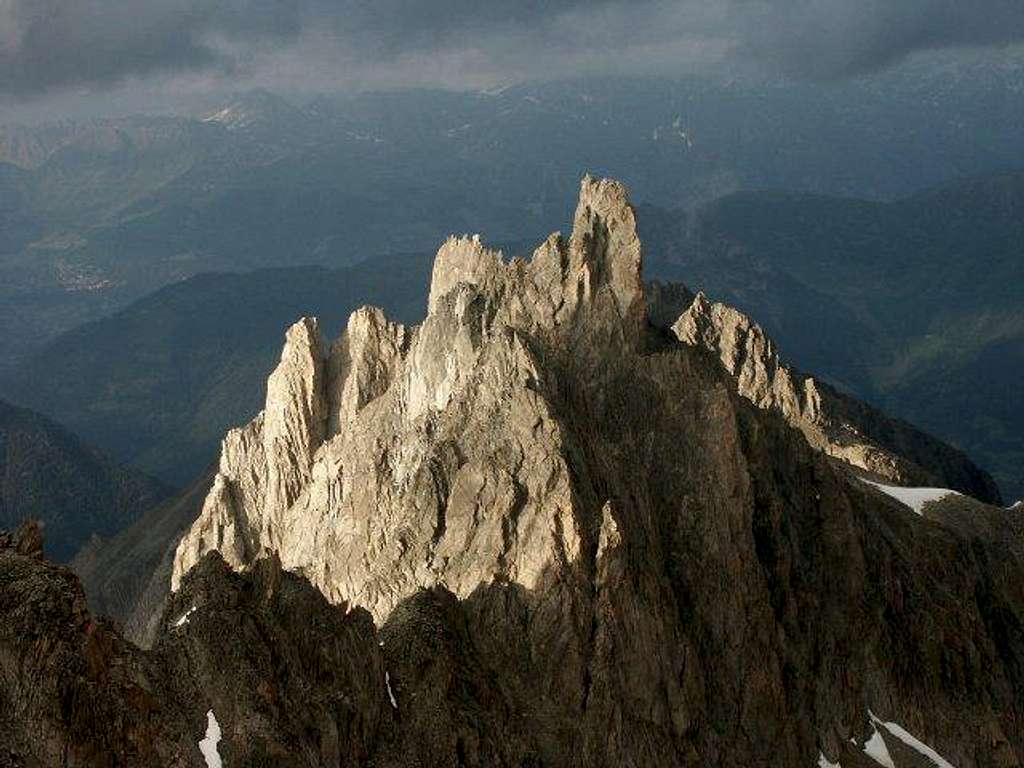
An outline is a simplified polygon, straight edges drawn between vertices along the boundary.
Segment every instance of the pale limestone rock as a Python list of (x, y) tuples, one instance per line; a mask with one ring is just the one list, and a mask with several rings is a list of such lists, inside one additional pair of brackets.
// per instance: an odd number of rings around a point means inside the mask
[(606, 502), (602, 509), (602, 516), (598, 539), (597, 558), (599, 563), (604, 555), (614, 548), (621, 544), (622, 538), (615, 520), (611, 502)]
[(436, 256), (433, 269), (428, 305), (428, 315), (434, 314), (438, 307), (439, 302), (461, 283), (472, 285), (484, 292), (498, 293), (504, 281), (506, 272), (500, 252), (487, 249), (482, 243), (478, 234), (473, 236), (450, 237), (439, 250)]
[(230, 546), (224, 559), (241, 569), (262, 552), (276, 552), (284, 567), (306, 574), (331, 600), (359, 603), (381, 618), (419, 587), (443, 584), (461, 596), (494, 579), (514, 581), (531, 589), (550, 573), (569, 568), (582, 554), (579, 502), (572, 489), (562, 429), (541, 389), (541, 372), (530, 340), (595, 334), (626, 347), (638, 345), (645, 324), (640, 246), (625, 190), (615, 182), (585, 178), (570, 241), (553, 234), (529, 261), (505, 262), (500, 253), (485, 248), (478, 237), (451, 238), (441, 247), (435, 263), (426, 320), (412, 331), (388, 321), (378, 309), (356, 311), (325, 361), (315, 321), (303, 320), (289, 331), (280, 365), (270, 377), (265, 412), (245, 429), (232, 431), (224, 441), (219, 476), (200, 517), (178, 547), (172, 585), (209, 549)]
[(671, 328), (679, 340), (694, 346), (702, 346), (717, 354), (726, 370), (737, 379), (740, 394), (761, 408), (778, 408), (792, 423), (801, 423), (805, 412), (805, 404), (789, 370), (781, 363), (773, 344), (759, 326), (738, 310), (720, 303), (710, 303), (701, 291)]
[(276, 535), (281, 516), (287, 511), (309, 480), (314, 453), (324, 440), (326, 415), (324, 361), (320, 332), (315, 319), (305, 318), (289, 328), (280, 363), (268, 380), (263, 431), (263, 438), (266, 461), (266, 498), (262, 530), (271, 548), (276, 550)]
[(606, 179), (597, 180), (587, 176), (582, 183), (580, 199), (574, 220), (573, 234), (570, 244), (570, 271), (576, 271), (578, 276), (576, 297), (581, 303), (594, 302), (600, 289), (606, 288), (614, 302), (618, 315), (633, 333), (640, 334), (646, 321), (643, 284), (641, 276), (642, 256), (634, 212), (628, 202), (626, 190), (620, 183)]
[(303, 318), (288, 330), (280, 362), (268, 380), (265, 408), (248, 426), (230, 431), (223, 441), (218, 473), (199, 519), (180, 542), (172, 573), (172, 589), (176, 589), (182, 575), (210, 549), (219, 549), (230, 564), (237, 567), (244, 566), (250, 559), (280, 549), (283, 517), (312, 477), (313, 455), (323, 442), (326, 429), (325, 366), (319, 329), (315, 319)]
[(179, 544), (172, 571), (172, 592), (177, 590), (182, 576), (198, 563), (207, 552), (213, 550), (219, 551), (227, 562), (235, 568), (240, 568), (250, 562), (244, 527), (246, 521), (239, 513), (233, 497), (230, 483), (223, 474), (218, 473), (204, 503), (200, 516)]
[(329, 410), (328, 435), (332, 436), (340, 432), (354, 420), (356, 414), (368, 403), (385, 393), (398, 371), (412, 335), (403, 325), (388, 321), (381, 309), (372, 307), (363, 307), (352, 314), (346, 329), (331, 347), (328, 372), (330, 387), (327, 397)]

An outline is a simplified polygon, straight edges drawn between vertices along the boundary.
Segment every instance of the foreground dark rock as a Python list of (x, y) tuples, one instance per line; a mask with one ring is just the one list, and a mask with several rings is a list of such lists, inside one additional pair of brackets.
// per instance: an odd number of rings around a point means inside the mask
[(178, 596), (186, 621), (170, 612), (157, 648), (145, 652), (123, 640), (114, 626), (89, 614), (79, 582), (68, 569), (30, 557), (10, 547), (0, 550), (0, 670), (3, 681), (0, 711), (10, 719), (0, 737), (0, 755), (6, 751), (18, 765), (60, 765), (205, 766), (197, 745), (207, 729), (207, 711), (212, 709), (225, 732), (219, 749), (226, 765), (338, 765), (367, 758), (392, 721), (384, 683), (383, 662), (368, 613), (329, 606), (315, 589), (266, 560), (246, 578), (232, 573), (216, 555), (207, 558)]
[[(638, 552), (628, 552), (609, 521), (590, 592), (576, 597), (590, 624), (554, 614), (550, 597), (505, 582), (482, 586), (462, 602), (442, 587), (418, 592), (398, 605), (378, 634), (367, 611), (329, 604), (316, 589), (269, 558), (238, 575), (214, 552), (189, 573), (163, 617), (157, 646), (145, 652), (123, 640), (113, 625), (89, 615), (79, 583), (69, 570), (18, 550), (9, 535), (0, 539), (0, 765), (205, 765), (199, 747), (211, 710), (223, 734), (217, 750), (225, 766), (757, 765), (814, 766), (820, 749), (844, 766), (876, 766), (861, 750), (877, 726), (897, 768), (929, 764), (869, 717), (900, 724), (956, 766), (1017, 766), (1021, 752), (1022, 523), (979, 504), (968, 510), (951, 501), (936, 505), (936, 522), (916, 522), (904, 511), (863, 494), (837, 520), (777, 518), (766, 508), (754, 517), (756, 590), (731, 578), (743, 565), (707, 572), (689, 610), (640, 600), (645, 587), (629, 574)], [(754, 655), (732, 653), (723, 635), (730, 633)], [(726, 603), (715, 606), (729, 586), (738, 587)]]
[[(781, 408), (756, 408), (714, 351), (650, 325), (633, 217), (620, 185), (586, 180), (571, 240), (549, 239), (530, 262), (507, 263), (472, 239), (451, 240), (439, 255), (426, 323), (405, 329), (370, 309), (358, 311), (328, 357), (312, 319), (296, 324), (268, 387), (267, 411), (231, 435), (202, 513), (176, 550), (175, 582), (150, 652), (140, 650), (86, 612), (80, 586), (69, 572), (7, 546), (0, 554), (0, 667), (12, 752), (27, 764), (64, 754), (84, 755), (68, 764), (203, 765), (197, 742), (216, 723), (224, 765), (511, 766), (874, 766), (882, 749), (896, 768), (918, 768), (927, 748), (959, 768), (1020, 765), (1024, 750), (1024, 516), (960, 496), (924, 505), (921, 516), (860, 480), (861, 466), (836, 460), (788, 422)], [(61, 706), (70, 681), (76, 681), (74, 705)], [(662, 292), (663, 305), (686, 298)], [(145, 716), (133, 706), (144, 690)]]

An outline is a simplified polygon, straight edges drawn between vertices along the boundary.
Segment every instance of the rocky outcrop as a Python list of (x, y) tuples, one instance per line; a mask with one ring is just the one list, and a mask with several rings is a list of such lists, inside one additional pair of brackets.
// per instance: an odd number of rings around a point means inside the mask
[(623, 188), (615, 182), (586, 179), (571, 238), (550, 237), (528, 261), (505, 262), (476, 238), (452, 238), (438, 251), (425, 322), (414, 330), (387, 321), (377, 309), (356, 311), (325, 362), (318, 357), (314, 320), (305, 319), (290, 330), (280, 364), (269, 380), (266, 409), (255, 421), (225, 438), (220, 469), (201, 516), (178, 548), (173, 583), (208, 551), (216, 549), (236, 568), (273, 551), (288, 569), (303, 572), (334, 601), (358, 601), (382, 620), (398, 601), (419, 587), (442, 583), (464, 597), (482, 580), (511, 579), (532, 588), (551, 561), (570, 563), (579, 553), (581, 541), (564, 450), (564, 430), (540, 388), (542, 358), (563, 338), (588, 365), (600, 365), (611, 349), (635, 350), (643, 343), (646, 321), (636, 224)]
[[(685, 299), (685, 291), (656, 288), (648, 310), (633, 214), (621, 185), (585, 178), (571, 237), (552, 236), (527, 260), (506, 261), (475, 238), (451, 238), (438, 253), (426, 320), (414, 329), (393, 324), (374, 310), (359, 310), (323, 360), (312, 319), (292, 328), (262, 415), (225, 439), (219, 470), (200, 516), (177, 549), (167, 632), (201, 600), (192, 585), (227, 562), (243, 585), (274, 563), (272, 582), (304, 577), (339, 611), (366, 609), (380, 627), (387, 698), (397, 720), (388, 751), (372, 746), (365, 759), (378, 765), (764, 765), (865, 764), (864, 745), (886, 744), (897, 768), (916, 764), (898, 734), (907, 732), (957, 766), (1011, 766), (1024, 757), (1024, 594), (1021, 520), (985, 504), (917, 515), (859, 480), (833, 446), (826, 425), (841, 421), (821, 386), (788, 372), (758, 329), (696, 300), (675, 328), (688, 344), (647, 322)], [(323, 734), (347, 729), (337, 717), (307, 726), (305, 765), (323, 764)], [(343, 722), (375, 723), (381, 700), (361, 701)], [(243, 730), (274, 732), (268, 720)], [(236, 603), (220, 600), (211, 618)]]
[(49, 563), (17, 546), (6, 546), (0, 535), (0, 727), (0, 763), (21, 766), (98, 766), (118, 763), (134, 765), (202, 765), (195, 759), (187, 760), (192, 748), (188, 716), (171, 694), (165, 678), (147, 656), (122, 640), (110, 624), (91, 617), (80, 585), (69, 569)]
[[(446, 584), (464, 598), (479, 582), (506, 578), (534, 588), (539, 572), (550, 563), (572, 561), (582, 545), (566, 453), (569, 426), (555, 412), (559, 398), (576, 395), (607, 368), (609, 358), (642, 354), (648, 342), (646, 324), (662, 325), (675, 314), (672, 330), (682, 342), (707, 348), (721, 360), (740, 394), (759, 407), (778, 410), (815, 448), (889, 480), (919, 484), (947, 484), (986, 496), (927, 457), (923, 467), (863, 435), (894, 428), (882, 415), (865, 408), (856, 420), (847, 399), (786, 367), (761, 329), (738, 311), (690, 294), (684, 287), (651, 284), (647, 301), (641, 278), (641, 254), (633, 211), (620, 184), (585, 179), (570, 239), (552, 235), (529, 260), (507, 262), (475, 237), (450, 238), (440, 249), (434, 267), (426, 321), (416, 329), (389, 322), (379, 309), (357, 310), (325, 359), (315, 319), (303, 319), (289, 330), (280, 363), (268, 382), (266, 406), (260, 417), (226, 437), (219, 470), (201, 516), (179, 545), (171, 585), (208, 551), (216, 549), (236, 568), (275, 552), (287, 568), (304, 573), (334, 601), (359, 601), (380, 619), (418, 587)], [(916, 443), (948, 460), (955, 452), (915, 431)]]
[(701, 292), (671, 326), (672, 332), (684, 343), (705, 348), (717, 357), (735, 381), (738, 392), (760, 408), (778, 410), (787, 421), (802, 432), (812, 446), (855, 467), (899, 484), (950, 487), (994, 504), (1000, 504), (999, 491), (993, 479), (969, 461), (962, 453), (906, 423), (888, 417), (877, 410), (840, 393), (831, 387), (791, 368), (782, 362), (773, 342), (755, 322), (736, 309), (723, 304), (709, 302)]

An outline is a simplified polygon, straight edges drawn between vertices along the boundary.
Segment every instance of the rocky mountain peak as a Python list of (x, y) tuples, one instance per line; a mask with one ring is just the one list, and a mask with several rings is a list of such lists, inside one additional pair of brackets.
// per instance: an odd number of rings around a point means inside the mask
[[(79, 589), (63, 572), (0, 541), (0, 672), (0, 732), (14, 733), (15, 754), (44, 754), (43, 765), (75, 744), (125, 742), (126, 765), (199, 764), (198, 738), (215, 723), (224, 765), (526, 766), (698, 765), (869, 765), (880, 754), (891, 768), (933, 763), (989, 767), (1019, 765), (1024, 752), (1023, 534), (1021, 516), (953, 493), (914, 511), (862, 481), (863, 470), (833, 448), (830, 424), (849, 424), (856, 433), (920, 439), (789, 369), (753, 321), (681, 288), (652, 287), (646, 309), (633, 216), (620, 185), (586, 179), (572, 237), (551, 236), (528, 260), (506, 261), (475, 238), (449, 239), (438, 256), (428, 315), (416, 328), (392, 323), (378, 309), (360, 308), (328, 351), (312, 318), (291, 327), (261, 415), (226, 436), (218, 472), (197, 519), (176, 548), (171, 593), (152, 652), (140, 653), (105, 628), (98, 649)], [(56, 703), (67, 689), (105, 717), (81, 732)], [(165, 686), (159, 710), (127, 691)], [(669, 331), (649, 324), (684, 305)], [(917, 467), (951, 468), (921, 449)], [(114, 687), (81, 669), (121, 674)], [(61, 654), (24, 672), (41, 649)]]
[(652, 286), (651, 307), (647, 306), (635, 214), (621, 183), (584, 177), (570, 239), (552, 234), (529, 259), (506, 260), (477, 236), (450, 237), (436, 254), (426, 320), (414, 329), (390, 322), (379, 309), (365, 307), (353, 313), (343, 334), (326, 350), (315, 319), (304, 318), (288, 330), (279, 365), (269, 378), (265, 410), (249, 425), (231, 431), (224, 440), (220, 468), (199, 520), (178, 547), (172, 585), (210, 549), (219, 549), (229, 564), (240, 568), (266, 554), (278, 555), (285, 567), (306, 572), (331, 600), (358, 600), (381, 619), (415, 587), (444, 583), (462, 596), (482, 579), (514, 579), (533, 587), (545, 569), (592, 544), (606, 514), (600, 497), (594, 511), (582, 514), (565, 447), (569, 426), (556, 411), (583, 396), (596, 409), (615, 392), (609, 378), (649, 347), (648, 324), (680, 312), (670, 329), (684, 345), (704, 348), (719, 358), (736, 391), (761, 409), (780, 412), (813, 447), (875, 475), (899, 482), (927, 479), (978, 493), (968, 478), (950, 476), (959, 465), (952, 451), (918, 433), (920, 465), (867, 436), (894, 429), (881, 413), (848, 407), (847, 400), (785, 366), (759, 326), (740, 312), (677, 286)]
[[(451, 237), (439, 250), (434, 267), (426, 320), (415, 330), (390, 322), (379, 309), (365, 308), (353, 313), (343, 334), (324, 352), (316, 321), (307, 317), (289, 329), (279, 365), (269, 379), (265, 410), (250, 425), (229, 432), (223, 444), (220, 468), (199, 520), (178, 547), (172, 585), (210, 549), (218, 549), (235, 568), (274, 552), (286, 566), (318, 574), (311, 578), (331, 599), (360, 599), (380, 618), (414, 586), (445, 582), (462, 594), (482, 578), (517, 578), (532, 586), (552, 558), (563, 561), (583, 545), (577, 522), (572, 521), (568, 469), (559, 447), (561, 429), (541, 388), (540, 356), (557, 355), (569, 348), (584, 367), (599, 365), (609, 343), (636, 353), (646, 328), (641, 247), (626, 190), (617, 182), (585, 177), (570, 239), (552, 235), (529, 260), (505, 261), (500, 253), (486, 248), (478, 237)], [(372, 546), (408, 564), (395, 572), (357, 549), (367, 535)], [(532, 521), (542, 504), (552, 506), (558, 541), (545, 539), (551, 524)], [(494, 436), (474, 448), (462, 444), (468, 420), (482, 433)], [(465, 506), (484, 490), (495, 514), (484, 515)], [(463, 550), (462, 536), (474, 540), (479, 550)], [(457, 501), (458, 515), (446, 509)]]
[(575, 215), (570, 251), (582, 257), (579, 266), (592, 279), (594, 291), (605, 285), (614, 298), (619, 315), (629, 322), (639, 325), (644, 319), (644, 288), (641, 275), (643, 263), (642, 252), (634, 211), (630, 204), (625, 187), (617, 181), (606, 179), (596, 179), (588, 175), (582, 180), (579, 202)]
[(462, 282), (485, 290), (496, 291), (504, 281), (506, 269), (500, 252), (489, 249), (484, 246), (479, 235), (450, 237), (439, 250), (435, 259), (428, 301), (428, 314), (433, 314), (438, 310), (441, 300)]
[(357, 414), (363, 407), (383, 394), (392, 383), (412, 338), (412, 332), (403, 325), (389, 321), (382, 310), (372, 307), (362, 307), (350, 316), (346, 329), (331, 347), (328, 365), (328, 393), (329, 417), (328, 432), (330, 436), (337, 435), (353, 422)]
[(508, 322), (521, 326), (581, 334), (603, 333), (635, 344), (642, 334), (645, 321), (642, 251), (634, 213), (624, 186), (614, 180), (585, 177), (582, 181), (572, 234), (567, 242), (557, 233), (550, 236), (534, 253), (530, 261), (516, 260), (506, 263), (499, 252), (486, 248), (477, 235), (450, 238), (438, 252), (431, 283), (429, 313), (436, 311), (442, 298), (460, 283), (475, 286), (496, 307), (500, 304)]

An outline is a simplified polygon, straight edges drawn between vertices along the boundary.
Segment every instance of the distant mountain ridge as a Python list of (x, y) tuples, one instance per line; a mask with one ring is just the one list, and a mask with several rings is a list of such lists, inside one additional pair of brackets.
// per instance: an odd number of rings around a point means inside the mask
[[(200, 275), (164, 289), (111, 316), (68, 332), (27, 363), (17, 379), (16, 391), (23, 402), (36, 405), (127, 462), (143, 468), (177, 487), (187, 486), (213, 460), (223, 431), (231, 424), (248, 419), (260, 403), (264, 378), (274, 365), (281, 331), (305, 306), (319, 314), (326, 327), (340, 328), (347, 314), (366, 301), (378, 302), (410, 322), (422, 315), (429, 272), (429, 256), (408, 255), (337, 270), (314, 267)], [(64, 375), (49, 375), (58, 359)]]
[(67, 562), (92, 535), (112, 536), (168, 496), (170, 488), (147, 476), (120, 465), (98, 451), (85, 445), (76, 437), (41, 415), (0, 401), (0, 527), (12, 529), (25, 519), (41, 520), (46, 526), (49, 557)]
[[(197, 273), (315, 264), (336, 267), (381, 254), (425, 251), (450, 232), (487, 231), (497, 241), (541, 236), (558, 227), (575, 194), (571, 180), (590, 167), (625, 178), (649, 203), (670, 208), (698, 204), (740, 189), (770, 187), (888, 199), (914, 192), (962, 175), (1008, 167), (1024, 155), (1024, 94), (1017, 69), (975, 67), (936, 76), (903, 72), (830, 87), (793, 83), (711, 79), (593, 78), (551, 83), (525, 83), (488, 93), (456, 93), (432, 90), (357, 94), (294, 104), (266, 92), (242, 93), (193, 117), (143, 116), (0, 130), (0, 161), (22, 165), (16, 218), (33, 226), (5, 227), (0, 235), (0, 303), (31, 295), (15, 316), (0, 318), (9, 332), (0, 336), (0, 370), (18, 365), (29, 349), (78, 324), (110, 313), (155, 290)], [(13, 350), (4, 337), (21, 339)]]

